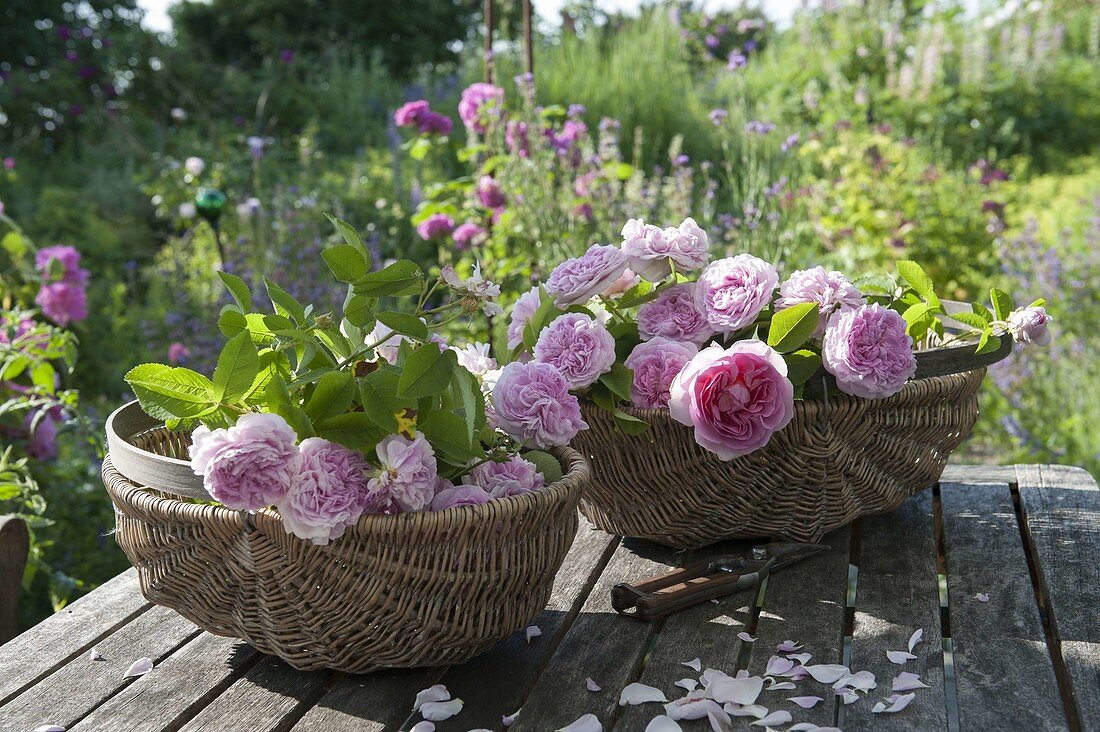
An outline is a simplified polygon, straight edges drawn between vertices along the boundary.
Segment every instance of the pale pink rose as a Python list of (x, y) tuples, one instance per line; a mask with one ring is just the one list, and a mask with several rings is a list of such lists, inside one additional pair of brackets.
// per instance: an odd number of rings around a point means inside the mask
[(660, 336), (673, 340), (690, 342), (700, 346), (716, 333), (705, 316), (695, 303), (695, 283), (684, 283), (663, 289), (657, 298), (640, 306), (637, 315), (639, 331), (642, 338), (648, 339)]
[(452, 485), (443, 480), (444, 485), (435, 496), (431, 503), (431, 511), (435, 512), (457, 507), (486, 504), (492, 497), (484, 489), (476, 485)]
[(347, 527), (354, 525), (360, 517), (380, 497), (369, 492), (367, 473), (369, 466), (359, 452), (320, 438), (307, 438), (299, 445), (300, 459), (287, 494), (276, 504), (287, 532), (318, 545), (325, 545), (342, 535)]
[(380, 462), (380, 471), (367, 483), (373, 506), (385, 506), (388, 512), (414, 512), (423, 510), (431, 504), (438, 486), (437, 464), (433, 449), (422, 433), (416, 432), (413, 439), (398, 435), (389, 435), (381, 440), (375, 448)]
[(559, 308), (566, 308), (571, 305), (584, 303), (592, 297), (604, 291), (614, 282), (620, 278), (627, 267), (627, 258), (620, 249), (611, 246), (593, 245), (582, 256), (564, 261), (554, 269), (545, 284), (546, 290)]
[(661, 281), (671, 273), (673, 264), (681, 272), (696, 270), (705, 265), (709, 258), (709, 240), (706, 233), (692, 218), (688, 218), (678, 227), (661, 228), (644, 222), (640, 219), (630, 219), (621, 232), (623, 237), (622, 250), (627, 256), (631, 268), (644, 278), (653, 282)]
[(641, 278), (630, 269), (626, 269), (620, 277), (609, 285), (607, 289), (600, 293), (603, 297), (613, 297), (621, 295), (639, 284)]
[(686, 425), (693, 426), (697, 443), (724, 461), (747, 454), (767, 444), (773, 434), (787, 425), (794, 415), (793, 386), (786, 377), (787, 367), (780, 354), (759, 340), (736, 341), (727, 350), (716, 344), (700, 351), (679, 373), (671, 385), (669, 407), (671, 417)]
[(458, 364), (476, 376), (482, 377), (489, 372), (498, 368), (496, 359), (489, 355), (489, 343), (473, 343), (467, 345), (463, 348), (451, 347), (456, 352)]
[(554, 445), (565, 445), (581, 430), (589, 427), (582, 418), (577, 398), (569, 392), (568, 382), (554, 366), (539, 362), (513, 362), (503, 367), (492, 394), (492, 417), (494, 425), (516, 440), (530, 443), (534, 447), (543, 448)]
[(479, 486), (495, 499), (529, 492), (540, 489), (544, 486), (544, 476), (539, 472), (535, 464), (517, 455), (503, 462), (490, 461), (476, 467), (462, 479), (466, 483)]
[(780, 295), (775, 304), (776, 312), (804, 303), (815, 303), (818, 307), (820, 318), (814, 336), (819, 337), (823, 334), (829, 319), (837, 310), (860, 307), (864, 302), (862, 293), (839, 271), (828, 271), (819, 265), (810, 269), (794, 271), (780, 286)]
[(655, 337), (636, 346), (624, 362), (625, 366), (633, 371), (631, 391), (632, 402), (634, 406), (646, 408), (663, 408), (668, 406), (671, 384), (684, 366), (698, 353), (698, 347), (693, 343), (676, 341), (661, 337)]
[(507, 330), (507, 344), (509, 349), (514, 349), (522, 343), (524, 327), (540, 306), (541, 302), (539, 289), (537, 285), (521, 295), (513, 306), (510, 320)]
[(1014, 340), (1023, 345), (1035, 344), (1041, 346), (1050, 344), (1052, 337), (1047, 325), (1053, 319), (1046, 312), (1045, 307), (1038, 306), (1015, 309), (1007, 318), (1008, 329)]
[(915, 372), (916, 364), (911, 338), (906, 334), (906, 322), (899, 313), (876, 304), (841, 311), (830, 322), (825, 332), (822, 354), (824, 368), (834, 375), (838, 386), (843, 392), (867, 398), (882, 398), (898, 392)]
[(739, 331), (751, 325), (759, 314), (767, 307), (778, 282), (778, 274), (772, 265), (752, 255), (744, 253), (734, 257), (714, 261), (703, 270), (696, 284), (695, 294), (697, 307), (704, 313), (712, 327), (719, 332), (730, 333)]
[(567, 313), (558, 317), (542, 330), (534, 348), (534, 357), (536, 361), (553, 365), (565, 378), (571, 389), (585, 388), (599, 379), (600, 375), (610, 370), (615, 361), (615, 340), (606, 327), (591, 317), (581, 313)]
[(295, 432), (282, 417), (274, 414), (243, 414), (231, 428), (211, 430), (202, 425), (193, 431), (190, 452), (192, 470), (203, 477), (204, 486), (213, 498), (233, 510), (255, 511), (278, 502), (284, 498), (297, 471), (299, 456)]

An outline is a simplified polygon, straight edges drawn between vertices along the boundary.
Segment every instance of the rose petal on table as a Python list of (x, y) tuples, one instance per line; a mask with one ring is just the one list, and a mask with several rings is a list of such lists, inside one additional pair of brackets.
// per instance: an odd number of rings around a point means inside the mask
[(801, 696), (799, 697), (793, 697), (787, 698), (787, 701), (791, 701), (804, 709), (810, 709), (812, 708), (824, 700), (822, 697), (814, 696)]
[(93, 647), (89, 653), (88, 659), (93, 662), (98, 661), (104, 660), (104, 658), (97, 649)]
[(711, 728), (712, 732), (732, 732), (732, 721), (729, 714), (715, 703), (714, 706), (708, 710), (707, 718)]
[(33, 732), (66, 732), (65, 727), (58, 725), (46, 724), (35, 728)]
[(651, 702), (667, 703), (668, 701), (663, 692), (657, 688), (636, 682), (630, 684), (621, 691), (619, 702), (620, 707), (629, 704), (631, 706)]
[(692, 660), (687, 662), (681, 662), (680, 665), (688, 667), (697, 672), (700, 672), (702, 668), (701, 660), (700, 658), (696, 658)]
[(874, 674), (868, 671), (860, 671), (853, 674), (848, 674), (838, 679), (833, 686), (834, 690), (849, 687), (856, 690), (867, 691), (876, 688), (877, 684)]
[(917, 674), (906, 672), (902, 672), (892, 680), (892, 691), (897, 692), (911, 691), (920, 688), (931, 688), (930, 686), (922, 682)]
[(602, 724), (594, 714), (589, 713), (584, 715), (565, 727), (559, 729), (555, 732), (603, 732)]
[(132, 663), (125, 673), (123, 678), (142, 676), (150, 672), (153, 668), (153, 660), (147, 657), (143, 657), (138, 659)]
[(446, 701), (430, 701), (423, 704), (420, 709), (420, 713), (426, 720), (435, 722), (440, 721), (444, 721), (458, 714), (462, 710), (463, 702), (461, 699), (451, 699)]
[(769, 713), (769, 709), (761, 705), (754, 704), (750, 705), (741, 705), (733, 703), (727, 703), (723, 705), (724, 711), (735, 717), (746, 717), (763, 718)]
[(416, 723), (410, 730), (410, 732), (435, 732), (436, 728), (434, 722), (423, 720)]
[(806, 672), (818, 682), (832, 684), (844, 676), (850, 673), (848, 667), (837, 664), (818, 664), (816, 665), (804, 666)]
[(876, 703), (872, 709), (872, 713), (896, 713), (901, 711), (906, 708), (915, 697), (915, 693), (903, 694), (905, 695), (893, 694), (887, 700), (890, 706), (883, 702)]
[(903, 665), (908, 661), (917, 658), (914, 654), (904, 651), (887, 651), (886, 653), (888, 660), (892, 663), (899, 665)]
[(706, 698), (703, 690), (696, 690), (681, 698), (665, 704), (665, 714), (674, 720), (694, 720), (706, 718), (709, 709), (719, 706), (716, 702)]
[(789, 681), (779, 682), (771, 678), (770, 684), (766, 688), (766, 690), (771, 691), (792, 690), (797, 688), (796, 684)]
[(911, 636), (908, 642), (908, 650), (911, 654), (915, 646), (923, 641), (923, 629), (917, 629)]
[(438, 684), (425, 689), (417, 693), (414, 703), (413, 711), (419, 711), (424, 704), (428, 702), (434, 702), (447, 701), (451, 699), (451, 695), (446, 686), (442, 684)]
[(675, 685), (684, 689), (689, 692), (695, 690), (699, 685), (699, 680), (692, 678), (684, 678), (675, 682)]
[(983, 593), (979, 593), (975, 596), (978, 601), (982, 603), (987, 603), (991, 597), (987, 594)]
[(754, 637), (743, 631), (738, 633), (736, 637), (743, 641), (747, 643), (752, 643), (758, 640)]
[(682, 728), (677, 722), (666, 715), (659, 715), (653, 718), (645, 728), (645, 732), (682, 732)]
[(792, 659), (804, 666), (812, 659), (812, 654), (803, 652), (804, 653), (792, 653), (788, 655), (788, 658)]
[(541, 636), (542, 632), (540, 628), (535, 625), (533, 625), (526, 628), (525, 632), (526, 638), (527, 643), (529, 644), (533, 638)]
[(747, 677), (727, 678), (715, 678), (707, 687), (707, 694), (716, 701), (722, 703), (730, 702), (742, 705), (750, 705), (755, 703), (763, 689), (764, 681), (763, 677)]
[(803, 647), (801, 643), (798, 643), (792, 640), (785, 640), (777, 645), (777, 652), (782, 653), (792, 653)]
[(791, 659), (773, 655), (769, 658), (764, 675), (773, 676), (784, 675), (795, 667), (795, 661)]
[(514, 724), (520, 713), (520, 711), (518, 710), (510, 715), (502, 715), (502, 724), (504, 727), (508, 727)]
[(750, 726), (760, 726), (767, 727), (783, 725), (790, 723), (793, 718), (790, 712), (783, 710), (773, 712), (763, 718), (757, 720), (750, 723)]
[(599, 692), (603, 689), (589, 676), (586, 680), (586, 687), (589, 692)]
[(841, 696), (842, 700), (845, 705), (851, 704), (859, 700), (859, 697), (857, 693), (849, 689), (845, 689), (842, 693), (838, 690), (837, 695)]

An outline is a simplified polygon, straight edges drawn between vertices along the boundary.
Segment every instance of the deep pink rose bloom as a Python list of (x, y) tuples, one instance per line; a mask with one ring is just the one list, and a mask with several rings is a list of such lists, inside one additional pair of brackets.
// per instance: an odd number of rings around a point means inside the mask
[(418, 100), (404, 104), (394, 113), (394, 123), (400, 127), (416, 126), (421, 134), (449, 134), (453, 126), (451, 119), (431, 110), (428, 102), (424, 100)]
[(541, 331), (534, 349), (534, 357), (536, 361), (553, 365), (565, 378), (571, 389), (585, 388), (595, 382), (604, 373), (610, 370), (615, 361), (615, 340), (608, 330), (600, 323), (584, 313), (568, 313), (559, 316)]
[(416, 126), (420, 117), (431, 109), (428, 101), (424, 100), (417, 100), (406, 103), (396, 110), (394, 114), (394, 123), (400, 127)]
[(64, 280), (56, 282), (44, 284), (36, 295), (35, 302), (39, 307), (44, 315), (59, 326), (66, 327), (72, 322), (84, 320), (88, 314), (86, 292), (84, 285), (73, 284)]
[(478, 466), (462, 479), (466, 483), (479, 486), (495, 499), (529, 492), (540, 489), (544, 486), (545, 479), (535, 464), (517, 455), (504, 462), (488, 462)]
[(381, 466), (379, 473), (369, 481), (368, 488), (371, 498), (372, 512), (403, 512), (421, 511), (428, 507), (435, 495), (439, 480), (436, 459), (432, 448), (422, 433), (416, 432), (413, 439), (398, 435), (388, 435), (375, 447)]
[(1046, 312), (1045, 307), (1037, 306), (1015, 309), (1007, 318), (1008, 329), (1015, 341), (1023, 345), (1037, 344), (1035, 345), (1045, 346), (1051, 342), (1052, 337), (1047, 324), (1053, 319)]
[(318, 545), (325, 545), (342, 535), (346, 528), (355, 524), (375, 497), (368, 492), (367, 471), (370, 467), (359, 452), (320, 438), (306, 438), (300, 445), (300, 459), (287, 494), (277, 506), (287, 532)]
[(523, 342), (523, 331), (526, 324), (539, 308), (541, 303), (539, 288), (535, 286), (519, 297), (513, 306), (510, 320), (507, 330), (507, 343), (509, 349), (514, 349)]
[(631, 391), (632, 402), (634, 406), (646, 408), (663, 408), (668, 406), (671, 384), (682, 369), (698, 352), (698, 347), (693, 343), (676, 341), (661, 337), (651, 339), (636, 346), (624, 362), (625, 366), (633, 371)]
[(669, 407), (671, 417), (694, 428), (696, 442), (725, 461), (747, 454), (767, 444), (772, 434), (786, 426), (794, 415), (793, 386), (786, 377), (787, 367), (779, 353), (757, 339), (734, 342), (727, 350), (715, 344), (699, 352), (681, 371), (671, 385)]
[(35, 258), (35, 266), (37, 271), (43, 274), (47, 274), (51, 260), (57, 260), (62, 265), (62, 275), (60, 279), (71, 284), (86, 285), (88, 278), (88, 272), (79, 267), (81, 255), (73, 246), (50, 246), (37, 251)]
[(250, 413), (241, 416), (235, 425), (227, 429), (210, 430), (203, 425), (194, 430), (190, 449), (191, 465), (195, 473), (203, 476), (204, 487), (213, 498), (233, 510), (255, 511), (283, 500), (297, 471), (299, 458), (295, 432), (281, 416), (268, 413)]
[(458, 226), (454, 231), (452, 235), (457, 248), (461, 251), (467, 250), (472, 246), (482, 243), (487, 238), (487, 233), (485, 229), (478, 224), (468, 221)]
[(569, 392), (569, 385), (560, 372), (552, 365), (539, 362), (513, 362), (503, 368), (493, 391), (492, 400), (495, 425), (514, 439), (527, 442), (538, 448), (567, 444), (579, 431), (589, 426), (582, 420), (578, 399)]
[(584, 303), (592, 297), (604, 291), (614, 282), (620, 278), (627, 267), (627, 258), (618, 247), (593, 245), (582, 256), (564, 261), (554, 269), (545, 284), (546, 289), (559, 308), (565, 308), (571, 305)]
[(657, 282), (670, 275), (674, 264), (679, 272), (692, 271), (703, 267), (709, 259), (709, 240), (705, 231), (691, 218), (687, 218), (677, 227), (661, 228), (638, 219), (630, 219), (622, 230), (623, 241), (622, 249), (628, 258), (632, 269), (648, 281)]
[(876, 304), (841, 311), (831, 321), (825, 331), (822, 356), (824, 368), (835, 376), (838, 387), (844, 392), (867, 398), (882, 398), (898, 392), (915, 372), (916, 362), (910, 338), (906, 333), (906, 323), (899, 313)]
[(452, 132), (453, 126), (453, 121), (445, 115), (433, 111), (429, 111), (421, 116), (418, 125), (419, 131), (423, 134), (431, 134), (448, 135)]
[(491, 116), (500, 116), (504, 101), (504, 91), (501, 87), (479, 82), (471, 85), (463, 90), (458, 107), (459, 116), (465, 126), (474, 133), (482, 134), (486, 133), (488, 121)]
[(660, 336), (673, 340), (690, 342), (700, 346), (715, 333), (704, 313), (697, 307), (695, 297), (695, 283), (684, 283), (664, 289), (655, 299), (640, 306), (636, 317), (641, 337), (647, 339)]
[(752, 324), (756, 318), (767, 306), (778, 283), (778, 274), (772, 265), (750, 254), (744, 253), (731, 258), (714, 261), (703, 270), (696, 284), (695, 294), (697, 307), (706, 315), (708, 321), (715, 330), (725, 333), (736, 332)]
[(775, 303), (775, 311), (784, 310), (799, 304), (812, 302), (818, 305), (820, 319), (814, 335), (819, 338), (824, 332), (828, 321), (835, 311), (847, 308), (855, 308), (864, 304), (862, 293), (839, 271), (828, 271), (819, 265), (810, 269), (794, 271), (787, 280), (780, 285), (780, 296)]
[(433, 214), (420, 223), (416, 228), (418, 235), (425, 240), (430, 240), (444, 238), (451, 235), (455, 228), (455, 222), (451, 217), (445, 214)]
[(476, 196), (481, 205), (490, 209), (498, 209), (502, 207), (506, 204), (506, 197), (499, 183), (491, 176), (486, 175), (479, 178), (476, 188)]
[(482, 488), (477, 485), (452, 485), (442, 480), (442, 486), (431, 502), (431, 511), (436, 512), (451, 508), (485, 504), (491, 500), (492, 496)]

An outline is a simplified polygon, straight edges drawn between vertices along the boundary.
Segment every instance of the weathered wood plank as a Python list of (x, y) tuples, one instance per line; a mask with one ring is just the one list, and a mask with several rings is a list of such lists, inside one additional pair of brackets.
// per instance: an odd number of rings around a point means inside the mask
[(0, 516), (0, 646), (17, 635), (18, 621), (18, 603), (21, 581), (26, 563), (29, 547), (29, 532), (25, 521), (13, 516)]
[(248, 730), (254, 732), (277, 729), (312, 705), (321, 694), (334, 674), (324, 671), (298, 672), (279, 659), (269, 656), (264, 658), (181, 728), (179, 732), (221, 732), (225, 730)]
[(140, 594), (136, 572), (132, 568), (0, 647), (0, 704), (4, 704), (29, 685), (90, 648), (92, 644), (124, 625), (151, 606)]
[(69, 729), (73, 732), (87, 732), (105, 730), (125, 730), (129, 732), (155, 732), (182, 724), (200, 711), (213, 699), (251, 667), (259, 655), (252, 647), (238, 640), (202, 633), (164, 660), (149, 673), (136, 680)]
[[(946, 703), (936, 559), (932, 491), (924, 491), (907, 499), (895, 513), (861, 519), (861, 529), (854, 623), (850, 667), (853, 671), (866, 670), (875, 674), (878, 686), (867, 698), (843, 707), (844, 729), (848, 732), (863, 730), (942, 730), (947, 728)], [(873, 703), (890, 695), (891, 680), (902, 670), (917, 674), (933, 688), (918, 691), (916, 699), (900, 714), (871, 714)], [(900, 667), (888, 661), (885, 653), (890, 650), (906, 650), (909, 637), (918, 628), (923, 629), (924, 639), (914, 652), (919, 657)]]
[[(635, 580), (665, 571), (675, 563), (672, 550), (649, 543), (626, 539), (620, 544), (589, 595), (580, 614), (569, 628), (548, 664), (524, 702), (520, 715), (509, 732), (545, 731), (563, 727), (586, 713), (596, 714), (606, 729), (610, 729), (617, 714), (619, 693), (624, 686), (634, 680), (649, 642), (658, 626), (618, 616), (610, 604), (610, 590), (616, 583)], [(586, 690), (586, 677), (591, 677), (604, 689), (596, 694)]]
[(182, 644), (201, 631), (193, 624), (167, 608), (153, 607), (94, 645), (104, 659), (91, 662), (87, 653), (81, 654), (0, 708), (0, 718), (7, 729), (33, 729), (46, 723), (70, 727), (135, 679), (123, 677), (130, 665), (139, 657), (148, 657), (159, 663)]
[(1036, 466), (1017, 466), (1019, 496), (1056, 642), (1055, 651), (1061, 656), (1081, 729), (1100, 729), (1100, 492), (1093, 477), (1079, 468), (1049, 465)]
[(1016, 478), (1015, 466), (1010, 465), (1002, 466), (998, 465), (962, 464), (948, 464), (945, 468), (939, 482), (974, 483), (999, 483), (1006, 484), (1014, 482)]
[[(1067, 723), (1046, 641), (1008, 484), (941, 483), (941, 505), (958, 712), (960, 729), (995, 729), (1010, 718), (1015, 727), (1034, 731), (1067, 729)], [(988, 603), (980, 603), (975, 596), (980, 593), (991, 595)], [(1027, 695), (1005, 692), (1012, 689), (1027, 689)]]
[(524, 630), (518, 631), (486, 653), (464, 664), (447, 669), (440, 680), (456, 698), (464, 699), (463, 712), (451, 720), (435, 723), (438, 731), (499, 727), (503, 715), (514, 713), (522, 704), (525, 690), (548, 660), (591, 590), (617, 542), (616, 538), (594, 528), (582, 517), (577, 537), (558, 574), (546, 609), (533, 621), (543, 633), (528, 645)]

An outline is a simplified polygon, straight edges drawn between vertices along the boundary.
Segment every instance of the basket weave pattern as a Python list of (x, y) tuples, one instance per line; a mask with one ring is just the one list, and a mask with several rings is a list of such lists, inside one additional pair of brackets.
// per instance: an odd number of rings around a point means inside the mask
[(968, 436), (978, 417), (977, 393), (986, 369), (912, 381), (892, 397), (873, 400), (831, 393), (826, 400), (796, 402), (794, 419), (763, 448), (725, 463), (695, 443), (692, 429), (673, 420), (667, 410), (628, 408), (624, 410), (651, 423), (651, 429), (636, 437), (618, 431), (610, 413), (584, 402), (584, 417), (591, 427), (577, 436), (572, 445), (590, 459), (594, 476), (581, 501), (581, 512), (599, 528), (612, 533), (649, 539), (677, 548), (704, 546), (722, 539), (771, 536), (803, 541), (817, 541), (826, 533), (864, 515), (892, 511), (908, 496), (929, 487), (938, 479), (952, 451)]
[[(576, 504), (588, 478), (588, 466), (576, 452), (564, 447), (554, 451), (564, 466), (564, 479), (539, 491), (454, 510), (386, 516), (366, 516), (328, 546), (317, 546), (287, 533), (277, 513), (269, 509), (250, 515), (216, 506), (187, 502), (132, 483), (115, 470), (109, 458), (103, 464), (103, 480), (116, 508), (117, 540), (138, 571), (142, 592), (149, 601), (172, 608), (210, 633), (244, 639), (259, 650), (280, 657), (298, 670), (328, 668), (351, 672), (453, 663), (469, 659), (530, 622), (546, 606), (554, 577), (572, 543), (578, 524)], [(138, 436), (133, 443), (149, 452), (178, 457), (187, 440), (162, 428)]]

